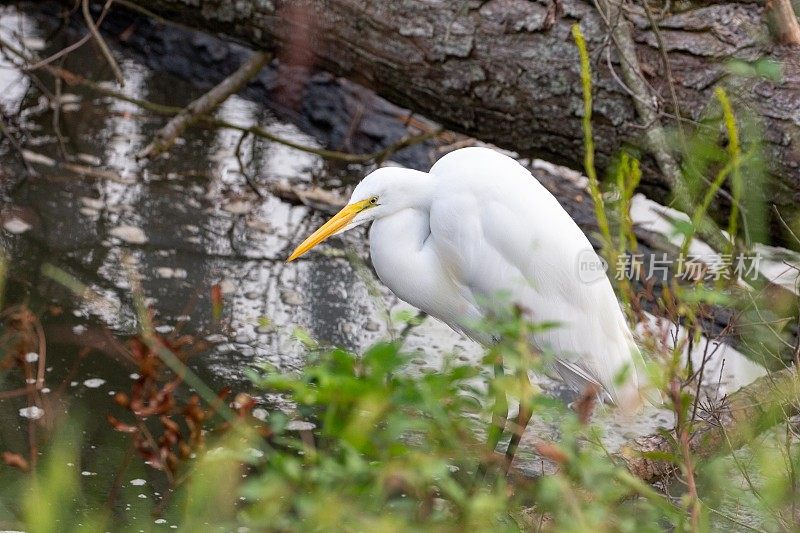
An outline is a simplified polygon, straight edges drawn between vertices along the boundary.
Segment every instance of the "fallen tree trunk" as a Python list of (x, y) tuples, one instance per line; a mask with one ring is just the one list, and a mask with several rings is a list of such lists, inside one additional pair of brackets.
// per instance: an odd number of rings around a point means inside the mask
[[(582, 165), (581, 96), (578, 54), (569, 34), (572, 23), (579, 22), (587, 35), (595, 75), (594, 127), (598, 163), (602, 168), (624, 144), (643, 148), (644, 131), (653, 124), (642, 124), (630, 88), (619, 79), (623, 68), (608, 34), (606, 22), (592, 3), (579, 0), (467, 0), (459, 2), (356, 0), (294, 1), (140, 0), (137, 4), (173, 20), (238, 39), (254, 47), (274, 51), (284, 64), (322, 68), (363, 83), (388, 99), (434, 119), (448, 127), (529, 155), (578, 168)], [(660, 31), (654, 32), (647, 14), (636, 1), (625, 11), (633, 26), (633, 38), (640, 69), (658, 102), (655, 108), (663, 125), (674, 125), (676, 115), (693, 122), (701, 119), (713, 97), (713, 88), (723, 81), (740, 102), (739, 108), (759, 118), (771, 177), (768, 198), (782, 211), (795, 208), (800, 191), (800, 61), (796, 47), (771, 45), (761, 2), (708, 4), (677, 14), (655, 15)], [(783, 75), (781, 82), (755, 77), (731, 79), (726, 62), (733, 58), (749, 62), (768, 57), (782, 63)], [(670, 179), (647, 157), (642, 185), (650, 196), (662, 201), (668, 196)], [(298, 99), (304, 80), (288, 80), (277, 98)], [(672, 74), (668, 77), (663, 57), (667, 58)], [(667, 79), (674, 81), (673, 96)]]

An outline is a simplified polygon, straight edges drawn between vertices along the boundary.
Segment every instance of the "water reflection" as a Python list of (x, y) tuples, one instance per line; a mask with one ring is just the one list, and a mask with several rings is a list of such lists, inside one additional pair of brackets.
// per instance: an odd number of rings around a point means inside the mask
[[(138, 107), (73, 88), (65, 96), (60, 123), (69, 149), (80, 156), (81, 163), (111, 171), (118, 179), (85, 178), (38, 164), (40, 179), (26, 181), (11, 197), (14, 208), (28, 213), (32, 229), (18, 235), (10, 231), (0, 232), (0, 241), (14, 261), (13, 291), (41, 310), (52, 304), (64, 308), (65, 315), (45, 317), (54, 370), (52, 380), (65, 379), (67, 393), (104, 411), (108, 395), (129, 385), (131, 369), (96, 352), (84, 362), (78, 354), (84, 347), (106, 342), (105, 330), (128, 336), (138, 329), (131, 294), (132, 276), (140, 276), (143, 295), (153, 311), (157, 330), (165, 335), (192, 333), (214, 345), (193, 359), (194, 368), (214, 387), (250, 388), (243, 371), (267, 363), (286, 370), (301, 367), (306, 351), (292, 332), (298, 326), (323, 343), (359, 350), (393, 332), (392, 315), (409, 308), (376, 282), (368, 266), (344, 257), (337, 242), (288, 266), (283, 262), (293, 246), (323, 220), (319, 214), (268, 195), (259, 199), (242, 174), (236, 149), (256, 187), (271, 180), (322, 181), (331, 185), (356, 181), (367, 169), (356, 166), (340, 168), (315, 156), (272, 143), (242, 139), (237, 131), (190, 128), (168, 157), (145, 165), (135, 157), (163, 123), (163, 118), (144, 115)], [(462, 360), (475, 361), (481, 350), (437, 321), (428, 320), (408, 337), (407, 348), (421, 352), (411, 365), (416, 372), (430, 372), (439, 365), (442, 354), (453, 354)], [(183, 105), (198, 89), (128, 58), (122, 62), (128, 96)], [(239, 124), (259, 123), (272, 132), (306, 145), (320, 145), (293, 125), (277, 121), (268, 108), (234, 96), (216, 110), (218, 117)], [(0, 87), (5, 87), (2, 104), (7, 107), (28, 106), (31, 131), (50, 130), (52, 115), (26, 95), (26, 87), (0, 57)], [(601, 414), (609, 429), (607, 441), (612, 448), (625, 439), (672, 423), (669, 414), (652, 409), (637, 421), (620, 420), (610, 413)], [(82, 300), (39, 273), (43, 263), (52, 263), (88, 285), (100, 298)], [(0, 18), (0, 32), (10, 39), (15, 32), (35, 37), (36, 26), (24, 16), (7, 10)], [(366, 259), (364, 231), (360, 228), (341, 237), (353, 256)], [(24, 403), (0, 402), (0, 420), (18, 429)], [(58, 153), (56, 138), (32, 139), (31, 147), (52, 158)], [(222, 321), (214, 321), (210, 290), (217, 285), (225, 298)], [(68, 58), (77, 65), (96, 65), (97, 58), (90, 48), (78, 50)], [(535, 422), (528, 436), (542, 436), (553, 430)], [(97, 388), (86, 385), (86, 379), (104, 379)], [(560, 392), (560, 386), (543, 379), (548, 389)], [(4, 155), (5, 164), (16, 165), (12, 154)], [(64, 377), (72, 366), (79, 369), (73, 377)], [(758, 369), (748, 368), (748, 378), (758, 375)], [(5, 443), (18, 438), (0, 433)], [(530, 469), (539, 464), (528, 455)]]

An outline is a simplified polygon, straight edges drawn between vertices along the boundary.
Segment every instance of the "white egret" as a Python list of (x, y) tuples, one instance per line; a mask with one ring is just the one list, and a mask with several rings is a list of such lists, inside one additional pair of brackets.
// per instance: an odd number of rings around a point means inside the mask
[[(513, 159), (491, 149), (474, 147), (456, 150), (441, 158), (427, 173), (409, 169), (387, 167), (373, 171), (358, 184), (346, 206), (295, 249), (288, 261), (296, 259), (329, 237), (370, 221), (370, 254), (378, 277), (401, 299), (450, 325), (453, 329), (481, 341), (480, 334), (471, 327), (497, 304), (498, 295), (506, 294), (536, 322), (556, 322), (558, 326), (535, 333), (531, 343), (556, 355), (553, 371), (578, 393), (593, 385), (610, 401), (620, 403), (638, 400), (636, 361), (640, 356), (627, 322), (599, 259), (585, 235), (550, 192), (530, 172)], [(520, 410), (520, 422), (523, 430), (531, 415)]]

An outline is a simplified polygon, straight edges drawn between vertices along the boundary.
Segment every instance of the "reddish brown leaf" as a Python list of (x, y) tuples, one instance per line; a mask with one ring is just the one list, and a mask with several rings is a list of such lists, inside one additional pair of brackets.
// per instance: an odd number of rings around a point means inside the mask
[(170, 432), (176, 434), (180, 434), (180, 427), (175, 421), (170, 418), (165, 416), (160, 416), (160, 420), (165, 429)]
[(2, 459), (5, 464), (14, 468), (27, 472), (29, 469), (29, 464), (27, 460), (21, 455), (17, 453), (6, 451), (2, 452)]
[(114, 401), (122, 407), (126, 408), (130, 406), (130, 400), (126, 394), (122, 392), (117, 392), (114, 396)]
[(567, 461), (568, 457), (566, 453), (559, 447), (555, 444), (550, 442), (540, 442), (535, 445), (535, 449), (538, 454), (559, 464), (562, 464)]
[(107, 420), (112, 427), (117, 431), (125, 433), (138, 433), (138, 428), (134, 426), (125, 423), (119, 420), (111, 415), (107, 415)]

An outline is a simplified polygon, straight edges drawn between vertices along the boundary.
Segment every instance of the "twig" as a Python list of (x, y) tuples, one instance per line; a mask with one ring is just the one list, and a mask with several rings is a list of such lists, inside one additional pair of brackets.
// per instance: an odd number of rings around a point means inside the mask
[[(77, 41), (46, 58), (26, 68), (27, 71), (33, 71), (43, 67), (81, 47), (93, 37), (92, 33), (90, 32)], [(99, 27), (105, 18), (114, 0), (107, 0), (100, 15), (96, 21), (95, 26)]]
[(690, 444), (691, 423), (685, 420), (685, 413), (681, 399), (681, 388), (677, 379), (673, 379), (671, 386), (671, 391), (672, 401), (676, 416), (676, 424), (675, 431), (677, 435), (680, 448), (680, 457), (683, 463), (683, 469), (690, 500), (688, 504), (693, 532), (699, 531), (700, 513), (700, 503), (696, 484), (694, 456)]
[(241, 148), (246, 138), (250, 135), (249, 132), (243, 132), (240, 137), (235, 148), (235, 155), (239, 168), (240, 173), (244, 178), (247, 184), (258, 197), (258, 198), (263, 200), (264, 196), (259, 189), (248, 172), (242, 159)]
[(791, 0), (767, 0), (765, 4), (765, 10), (774, 39), (780, 44), (795, 45), (800, 45), (800, 23), (794, 11)]
[[(627, 85), (636, 96), (633, 102), (640, 120), (644, 123), (651, 125), (645, 131), (646, 147), (655, 160), (661, 172), (667, 179), (679, 208), (688, 212), (693, 204), (692, 196), (684, 182), (680, 167), (668, 148), (667, 136), (661, 124), (658, 111), (655, 105), (647, 102), (654, 102), (655, 95), (643, 75), (636, 53), (636, 45), (633, 38), (631, 25), (617, 4), (609, 0), (596, 0), (596, 5), (607, 26), (621, 59), (620, 64), (623, 78)], [(719, 251), (727, 249), (729, 242), (714, 222), (704, 217), (697, 232), (714, 248)]]
[[(442, 127), (416, 135), (409, 135), (373, 153), (355, 154), (340, 151), (317, 148), (300, 144), (271, 133), (257, 125), (243, 126), (221, 119), (205, 115), (199, 115), (196, 120), (212, 127), (230, 129), (249, 133), (255, 136), (324, 158), (351, 163), (383, 162), (399, 150), (436, 138), (445, 131)], [(68, 85), (79, 85), (106, 96), (130, 103), (146, 110), (162, 115), (171, 116), (179, 114), (184, 108), (156, 103), (126, 95), (65, 69), (46, 65), (44, 69), (50, 74), (62, 78)], [(29, 64), (32, 60), (26, 53), (0, 38), (0, 47)]]
[(51, 106), (53, 111), (52, 122), (53, 131), (57, 138), (58, 146), (62, 159), (67, 160), (68, 158), (65, 141), (60, 127), (62, 86), (63, 82), (62, 78), (55, 78), (54, 85), (55, 83), (54, 97), (51, 102)]
[[(272, 133), (257, 125), (243, 126), (219, 118), (206, 115), (198, 115), (197, 121), (212, 127), (230, 129), (251, 134), (257, 137), (281, 144), (304, 152), (313, 154), (323, 158), (351, 163), (383, 162), (399, 150), (436, 138), (443, 133), (444, 128), (440, 127), (434, 130), (416, 135), (409, 135), (375, 152), (358, 154), (319, 148), (300, 144)], [(184, 108), (151, 102), (129, 96), (82, 77), (64, 69), (47, 68), (52, 74), (63, 77), (67, 83), (80, 85), (106, 96), (128, 102), (146, 110), (159, 114), (170, 116), (180, 113)]]
[(33, 176), (38, 175), (24, 156), (24, 150), (19, 142), (10, 132), (8, 127), (5, 123), (5, 119), (0, 115), (0, 133), (7, 138), (14, 149), (22, 161), (28, 175)]
[(678, 98), (676, 92), (674, 79), (666, 48), (658, 24), (653, 15), (647, 0), (642, 0), (645, 12), (657, 42), (660, 55), (665, 71), (667, 84), (669, 89), (675, 114), (677, 118), (677, 124), (680, 140), (685, 149), (686, 144)]
[(213, 110), (229, 97), (237, 92), (248, 82), (258, 74), (271, 57), (270, 53), (257, 51), (233, 73), (206, 93), (192, 102), (156, 133), (154, 140), (136, 156), (140, 158), (151, 158), (159, 155), (168, 150), (187, 127), (198, 120), (200, 116), (208, 113)]
[[(697, 420), (688, 441), (689, 449), (698, 461), (735, 450), (749, 442), (754, 429), (762, 431), (799, 412), (800, 382), (797, 368), (788, 368), (764, 376), (727, 397), (723, 411), (714, 421)], [(659, 455), (673, 452), (674, 441), (660, 434), (637, 437), (629, 442), (617, 454), (635, 476), (647, 482), (653, 482), (668, 476), (676, 467), (671, 461), (660, 459)]]
[(99, 31), (91, 15), (89, 8), (89, 0), (82, 0), (82, 10), (85, 21), (90, 32), (97, 44), (101, 52), (112, 71), (120, 86), (124, 86), (124, 78), (121, 70), (109, 48)]

